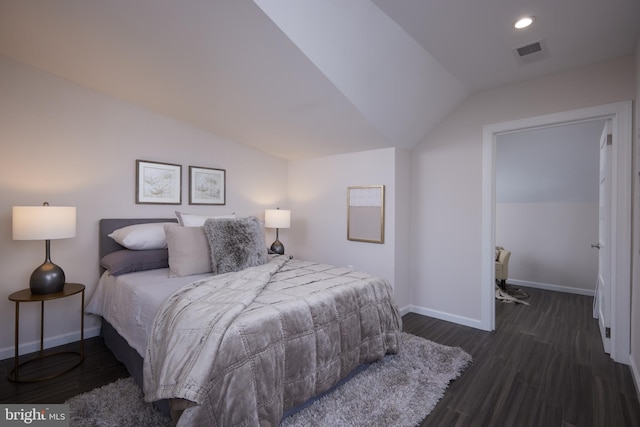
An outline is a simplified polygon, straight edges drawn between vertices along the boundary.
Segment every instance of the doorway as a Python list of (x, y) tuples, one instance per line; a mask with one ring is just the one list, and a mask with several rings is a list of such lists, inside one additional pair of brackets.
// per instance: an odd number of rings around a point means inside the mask
[(592, 120), (496, 135), (496, 244), (512, 252), (508, 268), (510, 283), (515, 288), (524, 287), (535, 288), (584, 295), (593, 297), (598, 271), (598, 251), (591, 246), (598, 241), (600, 139), (606, 120)]
[(627, 101), (571, 111), (488, 125), (483, 128), (483, 159), (482, 252), (482, 327), (487, 330), (495, 330), (495, 304), (494, 300), (495, 268), (493, 258), (495, 243), (496, 185), (496, 140), (498, 136), (514, 132), (593, 120), (611, 120), (613, 136), (611, 190), (611, 260), (611, 313), (615, 313), (612, 318), (611, 339), (611, 357), (617, 362), (629, 364), (630, 319), (631, 211), (632, 196), (631, 189), (631, 102)]

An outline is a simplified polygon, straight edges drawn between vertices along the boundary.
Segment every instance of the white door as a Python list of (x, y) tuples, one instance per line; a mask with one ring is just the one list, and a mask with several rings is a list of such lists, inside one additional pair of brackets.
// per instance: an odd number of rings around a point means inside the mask
[(598, 249), (598, 273), (594, 303), (594, 315), (598, 320), (605, 352), (610, 353), (611, 340), (610, 336), (611, 326), (611, 285), (610, 281), (611, 273), (610, 225), (611, 209), (610, 199), (611, 171), (611, 154), (612, 146), (611, 123), (607, 120), (600, 139), (600, 159), (599, 210), (598, 242), (591, 246)]

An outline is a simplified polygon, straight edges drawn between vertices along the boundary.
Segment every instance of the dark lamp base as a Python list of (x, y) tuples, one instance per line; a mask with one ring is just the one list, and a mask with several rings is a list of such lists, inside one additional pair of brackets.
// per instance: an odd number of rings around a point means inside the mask
[(37, 295), (42, 295), (60, 292), (63, 290), (66, 278), (63, 270), (55, 264), (46, 261), (33, 271), (30, 280), (30, 289), (32, 294)]
[(279, 240), (275, 239), (277, 240), (273, 242), (270, 248), (270, 251), (277, 254), (282, 255), (284, 254), (284, 247), (282, 243)]

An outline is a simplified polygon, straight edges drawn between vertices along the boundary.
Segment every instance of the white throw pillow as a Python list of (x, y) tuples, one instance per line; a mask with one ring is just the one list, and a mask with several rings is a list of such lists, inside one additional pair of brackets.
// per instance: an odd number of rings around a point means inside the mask
[(235, 212), (229, 215), (212, 216), (210, 215), (203, 215), (193, 214), (176, 211), (175, 213), (179, 224), (186, 227), (202, 227), (207, 219), (232, 219), (236, 218)]
[(179, 277), (212, 272), (212, 265), (209, 244), (203, 227), (186, 227), (176, 224), (165, 226), (165, 230), (168, 248), (169, 260), (169, 277)]
[(150, 223), (136, 224), (128, 226), (115, 230), (107, 235), (118, 243), (128, 249), (135, 250), (163, 249), (167, 247), (164, 225), (175, 224), (175, 223), (158, 222), (160, 223)]

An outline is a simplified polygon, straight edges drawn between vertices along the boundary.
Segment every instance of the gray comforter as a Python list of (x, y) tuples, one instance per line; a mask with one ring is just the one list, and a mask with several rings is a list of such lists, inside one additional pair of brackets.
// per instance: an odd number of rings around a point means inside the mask
[(179, 419), (178, 426), (252, 426), (278, 425), (284, 412), (329, 389), (358, 365), (382, 358), (385, 354), (398, 352), (400, 343), (401, 318), (392, 297), (392, 290), (386, 281), (355, 270), (295, 260), (283, 256), (273, 258), (269, 263), (237, 272), (218, 275), (186, 286), (171, 296), (160, 308), (154, 322), (144, 363), (144, 387), (146, 400), (169, 399), (184, 399), (190, 403)]

